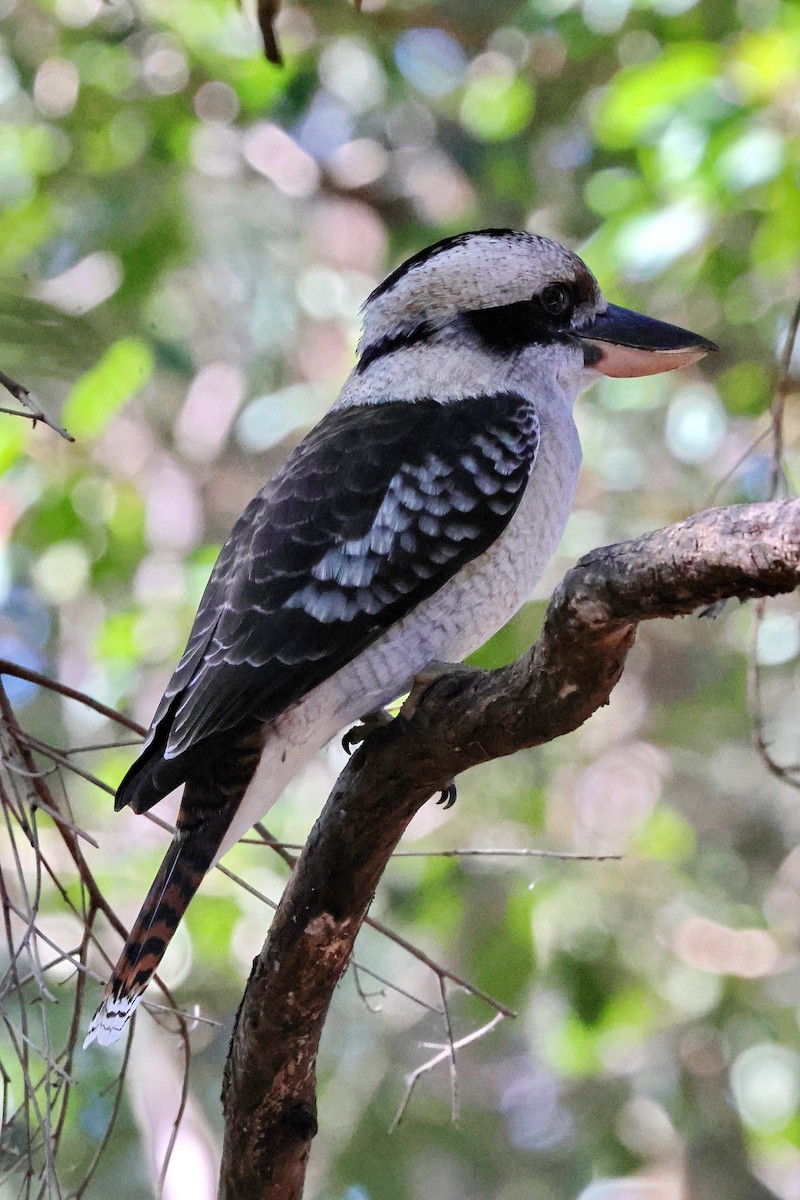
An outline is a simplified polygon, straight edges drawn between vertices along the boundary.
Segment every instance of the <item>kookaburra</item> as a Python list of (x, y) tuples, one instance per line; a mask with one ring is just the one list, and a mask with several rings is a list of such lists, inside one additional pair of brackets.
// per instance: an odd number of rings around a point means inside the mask
[(337, 401), (248, 506), (232, 530), (211, 574), (183, 655), (157, 709), (144, 749), (119, 786), (115, 806), (143, 813), (182, 783), (184, 790), (175, 835), (90, 1026), (86, 1042), (111, 1043), (121, 1034), (205, 873), (270, 808), (299, 768), (340, 730), (402, 694), (431, 661), (459, 661), (486, 641), (529, 597), (563, 532), (576, 487), (582, 453), (571, 410), (578, 391), (599, 372), (609, 376), (644, 376), (688, 365), (716, 347), (695, 334), (607, 303), (589, 269), (575, 254), (546, 238), (506, 229), (490, 229), (449, 237), (408, 258), (365, 301), (357, 362)]

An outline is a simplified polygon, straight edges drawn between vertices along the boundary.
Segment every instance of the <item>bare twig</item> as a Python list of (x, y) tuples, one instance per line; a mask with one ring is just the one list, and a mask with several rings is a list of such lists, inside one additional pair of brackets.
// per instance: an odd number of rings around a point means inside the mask
[[(426, 954), (421, 948), (390, 928), (378, 919), (366, 915), (364, 920), (365, 924), (407, 952), (431, 970), (441, 985), (443, 980), (448, 980), (480, 999), (506, 1016), (515, 1016), (514, 1011), (472, 983), (458, 975)], [(289, 847), (278, 842), (260, 821), (253, 826), (260, 837), (261, 843), (270, 846), (292, 869), (297, 864), (297, 857), (289, 852)], [(369, 970), (359, 963), (361, 971)]]
[(352, 959), (350, 966), (356, 991), (359, 997), (368, 1011), (374, 1014), (380, 1013), (381, 1009), (381, 1004), (374, 1005), (370, 1002), (374, 997), (385, 998), (386, 994), (385, 990), (381, 989), (372, 993), (367, 993), (364, 989), (361, 983), (361, 967)]
[(0, 412), (19, 416), (31, 420), (34, 428), (39, 421), (53, 430), (64, 439), (72, 443), (76, 439), (65, 429), (50, 419), (33, 398), (29, 390), (23, 385), (18, 383), (4, 372), (0, 371), (0, 384), (29, 411), (22, 411), (3, 408)]
[[(770, 411), (770, 431), (772, 435), (772, 448), (769, 487), (769, 499), (777, 499), (783, 478), (784, 420), (786, 400), (792, 389), (791, 366), (800, 327), (800, 300), (798, 300), (789, 323), (785, 343), (777, 365), (775, 383)], [(758, 644), (767, 609), (766, 597), (762, 597), (757, 601), (749, 666), (750, 701), (753, 718), (753, 741), (761, 760), (772, 775), (791, 786), (800, 789), (800, 766), (782, 765), (775, 760), (767, 737), (763, 703), (762, 668), (758, 654)]]
[(715, 484), (708, 496), (708, 504), (712, 505), (716, 502), (726, 484), (760, 444), (767, 439), (772, 431), (772, 423), (754, 437), (730, 467)]
[(156, 1200), (162, 1200), (167, 1174), (188, 1101), (189, 1095), (189, 1077), (191, 1062), (191, 1044), (189, 1038), (189, 1032), (187, 1020), (180, 1015), (179, 1020), (179, 1032), (181, 1036), (184, 1065), (182, 1075), (181, 1092), (177, 1110), (171, 1128), (156, 1186)]
[(536, 858), (563, 861), (594, 862), (621, 861), (622, 854), (592, 854), (577, 852), (521, 848), (454, 848), (438, 850), (396, 850), (392, 859), (403, 858), (434, 857), (438, 858), (501, 857)]
[[(446, 1035), (446, 1048), (450, 1070), (451, 1102), (451, 1118), (454, 1125), (458, 1125), (460, 1113), (458, 1082), (458, 1077), (452, 1024), (444, 979), (440, 978), (439, 982)], [(498, 1012), (498, 1016), (504, 1015)]]
[(99, 845), (95, 839), (84, 830), (77, 826), (73, 821), (69, 820), (58, 810), (52, 808), (39, 796), (36, 801), (36, 808), (44, 812), (52, 818), (60, 822), (70, 829), (73, 834), (85, 841), (95, 849), (99, 849)]
[(80, 1185), (74, 1193), (74, 1200), (82, 1200), (85, 1193), (100, 1163), (102, 1157), (111, 1139), (120, 1111), (124, 1089), (126, 1083), (133, 1041), (134, 1023), (136, 1019), (134, 1015), (130, 1032), (126, 1041), (120, 1072), (116, 1080), (112, 1081), (114, 1096), (108, 1121), (93, 1159), (85, 1173)]
[(791, 365), (800, 326), (800, 300), (798, 300), (790, 320), (783, 351), (778, 364), (777, 377), (771, 408), (771, 416), (773, 444), (770, 485), (770, 498), (777, 498), (781, 479), (784, 438), (784, 423), (785, 403), (791, 389)]
[(9, 676), (30, 682), (87, 706), (111, 720), (145, 737), (147, 731), (135, 721), (114, 709), (96, 700), (87, 694), (50, 678), (42, 674), (5, 659), (0, 659), (0, 676)]
[(436, 975), (440, 987), (448, 980), (485, 1003), (503, 1015), (512, 1017), (517, 1015), (515, 1011), (471, 982), (463, 978), (450, 969), (435, 961), (420, 948), (375, 918), (366, 917), (364, 923), (391, 940), (429, 968)]
[(490, 1021), (478, 1029), (455, 1042), (451, 1042), (445, 1046), (434, 1056), (408, 1075), (406, 1079), (406, 1090), (397, 1113), (389, 1129), (390, 1134), (395, 1132), (407, 1110), (414, 1089), (419, 1079), (438, 1065), (447, 1060), (454, 1061), (455, 1050), (460, 1049), (484, 1037), (494, 1029), (505, 1018), (503, 1013), (497, 1013)]
[[(620, 861), (623, 855), (618, 854), (596, 854), (528, 848), (454, 848), (419, 850), (395, 850), (391, 859), (427, 857), (435, 858), (502, 857), (539, 858), (563, 861), (599, 862)], [(240, 844), (265, 845), (279, 852), (301, 851), (303, 847), (300, 843), (279, 842), (266, 830), (262, 824), (258, 822), (253, 829), (263, 830), (262, 836), (255, 838), (247, 837), (240, 839)], [(296, 862), (296, 857), (290, 853), (280, 855), (291, 866)]]
[[(89, 972), (86, 960), (90, 944), (98, 944), (94, 928), (97, 915), (101, 912), (123, 938), (127, 931), (101, 892), (82, 854), (80, 838), (94, 842), (75, 822), (65, 797), (61, 803), (50, 787), (51, 772), (39, 771), (31, 753), (33, 748), (53, 762), (53, 771), (85, 776), (100, 787), (104, 785), (50, 745), (22, 732), (0, 683), (0, 794), (7, 851), (0, 863), (0, 898), (3, 910), (7, 967), (0, 985), (5, 1030), (24, 1081), (21, 1105), (10, 1114), (6, 1094), (2, 1128), (4, 1163), (22, 1176), (22, 1195), (53, 1199), (63, 1194), (58, 1172), (58, 1154), (72, 1082), (72, 1059), (81, 1025), (85, 978)], [(82, 934), (77, 951), (63, 947), (41, 929), (37, 919), (41, 898), (43, 873), (48, 876), (67, 910), (81, 923)], [(54, 997), (46, 982), (47, 971), (67, 961), (77, 972), (66, 1042), (59, 1049), (53, 1042), (47, 1009)], [(81, 884), (81, 899), (76, 902), (44, 851), (38, 836), (40, 813), (46, 814), (60, 835)], [(73, 1196), (82, 1197), (114, 1129), (124, 1081), (124, 1069), (113, 1111), (98, 1152), (81, 1179), (72, 1181)], [(185, 1105), (188, 1083), (188, 1025), (159, 979), (166, 1001), (177, 1018), (187, 1060), (178, 1123)], [(31, 681), (102, 710), (92, 699), (39, 676)], [(8, 1132), (22, 1152), (11, 1160), (6, 1150)], [(0, 672), (23, 676), (35, 674), (12, 667), (7, 673), (1, 664)], [(25, 844), (30, 848), (32, 871), (22, 859)], [(42, 961), (41, 946), (50, 947), (56, 954)], [(41, 1033), (34, 1036), (29, 1025), (33, 1013)], [(163, 1169), (168, 1163), (175, 1137), (173, 1130)], [(13, 870), (13, 898), (5, 876)], [(120, 715), (106, 709), (102, 714), (116, 720)], [(28, 970), (19, 967), (23, 954)]]

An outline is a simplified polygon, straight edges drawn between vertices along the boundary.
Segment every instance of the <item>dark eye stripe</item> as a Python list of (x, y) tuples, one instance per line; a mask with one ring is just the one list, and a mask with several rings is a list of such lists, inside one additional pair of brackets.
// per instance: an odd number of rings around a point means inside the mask
[(566, 340), (567, 335), (543, 308), (539, 296), (530, 299), (492, 308), (473, 310), (462, 314), (462, 319), (472, 333), (477, 334), (486, 349), (496, 352), (509, 353), (534, 345), (548, 345)]
[(411, 329), (392, 335), (386, 335), (377, 342), (364, 347), (356, 367), (356, 374), (362, 374), (370, 364), (383, 357), (425, 341), (432, 337), (435, 333), (435, 328), (426, 321), (422, 321)]

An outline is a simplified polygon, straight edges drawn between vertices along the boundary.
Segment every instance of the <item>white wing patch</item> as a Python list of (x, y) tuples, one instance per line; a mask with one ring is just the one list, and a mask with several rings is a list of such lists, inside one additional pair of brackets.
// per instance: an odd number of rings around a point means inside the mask
[[(449, 464), (434, 454), (429, 454), (418, 468), (405, 464), (393, 477), (368, 533), (359, 538), (346, 540), (330, 548), (311, 570), (312, 579), (285, 600), (285, 607), (301, 609), (314, 619), (324, 623), (349, 620), (361, 613), (374, 615), (403, 592), (397, 580), (393, 591), (375, 587), (375, 578), (395, 547), (413, 556), (418, 550), (420, 535), (433, 541), (433, 546), (426, 548), (429, 561), (417, 560), (412, 568), (417, 579), (430, 579), (437, 568), (459, 554), (458, 543), (481, 535), (480, 524), (462, 518), (476, 507), (478, 499), (458, 487)], [(475, 472), (484, 474), (477, 461), (473, 459)], [(492, 480), (490, 485), (494, 491), (502, 485)]]

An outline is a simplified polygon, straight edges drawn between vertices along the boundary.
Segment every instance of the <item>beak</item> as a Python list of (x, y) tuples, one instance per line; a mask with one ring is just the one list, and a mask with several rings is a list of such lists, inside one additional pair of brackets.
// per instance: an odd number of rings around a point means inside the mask
[(614, 305), (609, 304), (604, 312), (597, 315), (591, 323), (572, 333), (584, 342), (585, 365), (611, 377), (640, 377), (668, 371), (691, 364), (718, 348), (716, 344), (685, 329), (662, 322)]

